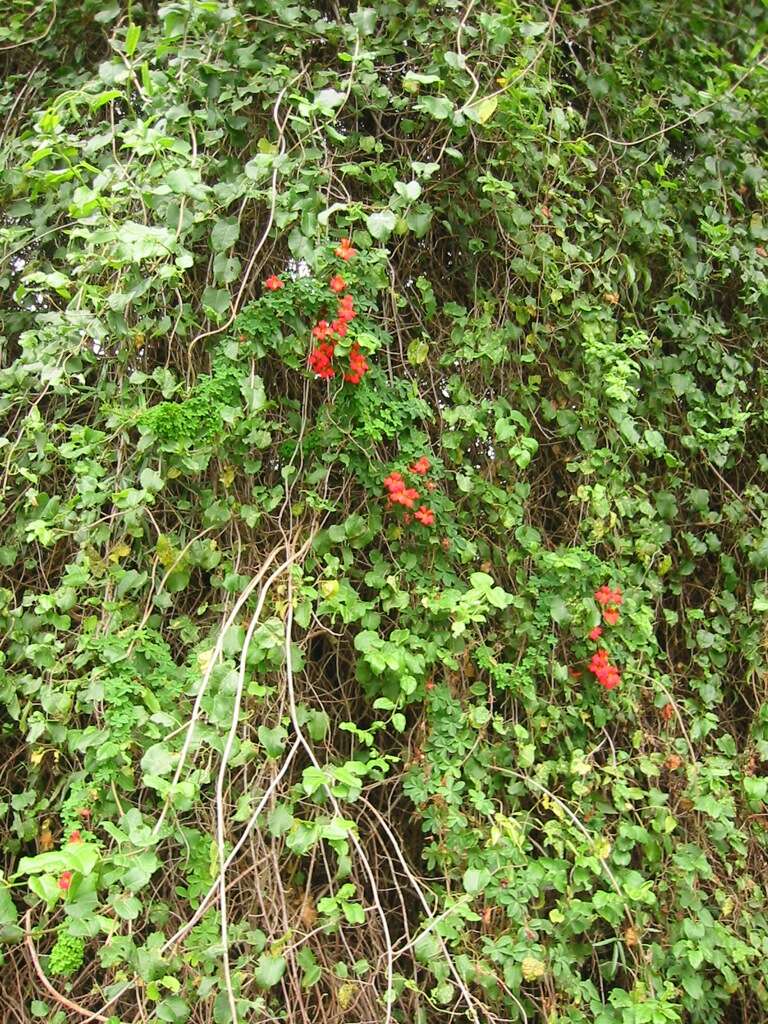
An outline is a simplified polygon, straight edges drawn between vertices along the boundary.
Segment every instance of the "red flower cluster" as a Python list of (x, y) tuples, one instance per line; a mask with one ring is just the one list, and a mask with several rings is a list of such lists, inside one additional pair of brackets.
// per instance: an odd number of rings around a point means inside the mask
[(355, 342), (352, 346), (349, 357), (350, 367), (349, 372), (344, 374), (344, 380), (355, 384), (359, 384), (362, 377), (368, 370), (369, 366), (361, 352), (359, 345)]
[(73, 876), (73, 871), (64, 871), (60, 876), (58, 882), (58, 886), (62, 891), (66, 891), (70, 888)]
[[(390, 507), (395, 504), (399, 504), (408, 509), (413, 509), (416, 502), (419, 498), (419, 493), (416, 489), (407, 486), (402, 474), (397, 471), (393, 471), (382, 481), (387, 492), (388, 503)], [(433, 510), (422, 504), (414, 513), (414, 518), (424, 526), (432, 526), (435, 521), (435, 514)], [(419, 475), (425, 475), (429, 470), (431, 464), (426, 457), (422, 456), (414, 464), (409, 467), (410, 472)], [(410, 515), (406, 512), (405, 521), (410, 523)], [(434, 483), (431, 487), (427, 484), (430, 490), (434, 489)]]
[(621, 680), (620, 674), (618, 668), (610, 664), (609, 655), (606, 649), (599, 649), (593, 656), (588, 666), (590, 671), (595, 675), (599, 684), (608, 690), (612, 690), (618, 686)]
[(332, 365), (332, 361), (335, 347), (333, 342), (321, 344), (311, 352), (308, 361), (310, 369), (319, 377), (326, 379), (333, 377), (335, 373)]
[(622, 592), (620, 588), (612, 589), (607, 585), (602, 585), (594, 594), (595, 599), (603, 608), (603, 617), (605, 622), (609, 625), (614, 625), (618, 622), (619, 616), (619, 608), (623, 602)]
[[(324, 319), (319, 321), (312, 330), (312, 335), (319, 343), (308, 356), (308, 366), (319, 378), (328, 379), (335, 376), (333, 361), (337, 341), (347, 335), (349, 323), (356, 318), (353, 295), (347, 294), (340, 299), (335, 319), (330, 323)], [(349, 370), (344, 373), (344, 380), (354, 384), (359, 384), (369, 367), (358, 343), (353, 343), (349, 356)], [(343, 239), (335, 254), (346, 261), (356, 252), (349, 243), (349, 239)], [(329, 282), (330, 289), (338, 296), (348, 285), (342, 276), (334, 275)]]
[(265, 280), (264, 285), (266, 288), (273, 291), (281, 289), (284, 287), (284, 282), (280, 278), (273, 274)]
[[(587, 667), (596, 676), (598, 683), (608, 690), (616, 689), (621, 680), (619, 669), (615, 666), (610, 664), (610, 656), (607, 650), (601, 648), (596, 651)], [(595, 592), (594, 597), (603, 610), (603, 619), (607, 625), (615, 625), (619, 617), (619, 608), (623, 602), (622, 592), (620, 588), (613, 589), (607, 585), (603, 585)], [(588, 638), (593, 641), (597, 641), (603, 633), (603, 628), (598, 625), (589, 632)]]
[(406, 487), (405, 482), (402, 476), (399, 472), (393, 471), (384, 481), (384, 485), (388, 492), (388, 501), (390, 505), (395, 504), (399, 504), (409, 509), (413, 508), (415, 502), (419, 497), (418, 493), (415, 489)]
[(347, 261), (354, 255), (356, 251), (352, 246), (350, 238), (342, 238), (339, 245), (335, 251), (335, 255), (341, 259)]

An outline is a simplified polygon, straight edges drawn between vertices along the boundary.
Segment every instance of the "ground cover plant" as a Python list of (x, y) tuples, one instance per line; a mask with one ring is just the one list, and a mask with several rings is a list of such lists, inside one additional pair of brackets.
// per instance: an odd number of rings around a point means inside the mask
[(289, 4), (275, 0), (16, 2), (0, 24), (0, 417), (0, 1022), (168, 1024), (530, 1022), (534, 1024), (734, 1024), (768, 1019), (768, 718), (765, 614), (768, 610), (768, 234), (766, 5), (758, 0), (577, 0)]

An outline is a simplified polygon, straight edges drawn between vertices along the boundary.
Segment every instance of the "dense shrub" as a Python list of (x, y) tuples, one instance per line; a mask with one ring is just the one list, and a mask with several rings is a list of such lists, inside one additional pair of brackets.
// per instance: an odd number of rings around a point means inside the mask
[(0, 441), (1, 975), (5, 1020), (428, 1022), (456, 1019), (581, 1024), (726, 1024), (767, 1018), (768, 720), (764, 619), (768, 610), (767, 293), (765, 4), (716, 0), (527, 3), (386, 2), (358, 9), (249, 0), (17, 6), (0, 30), (2, 148)]

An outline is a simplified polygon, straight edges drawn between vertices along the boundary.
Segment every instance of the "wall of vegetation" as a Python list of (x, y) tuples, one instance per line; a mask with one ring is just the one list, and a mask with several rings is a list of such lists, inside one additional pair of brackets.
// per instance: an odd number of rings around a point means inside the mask
[(432, 1024), (455, 1021), (545, 1024), (753, 1024), (768, 1019), (768, 665), (768, 347), (767, 7), (758, 0), (468, 0), (387, 0), (365, 7), (277, 0), (17, 1), (0, 24), (0, 417), (0, 1019), (3, 1023)]

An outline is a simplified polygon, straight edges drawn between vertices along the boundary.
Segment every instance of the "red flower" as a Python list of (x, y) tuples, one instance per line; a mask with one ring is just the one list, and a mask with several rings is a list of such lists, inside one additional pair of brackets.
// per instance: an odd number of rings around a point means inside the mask
[(343, 338), (346, 334), (348, 330), (348, 324), (346, 320), (340, 318), (333, 321), (330, 326), (331, 331), (340, 338)]
[(385, 487), (392, 493), (404, 490), (405, 486), (402, 476), (399, 472), (393, 471), (389, 476), (385, 478), (383, 482)]
[(437, 485), (432, 481), (426, 481), (425, 485), (427, 489), (427, 490), (431, 492), (435, 490)]
[(91, 815), (90, 809), (86, 808), (80, 808), (77, 812), (79, 816), (85, 820), (90, 819)]
[(604, 606), (610, 605), (619, 606), (623, 603), (623, 598), (621, 588), (613, 589), (607, 585), (602, 585), (594, 594), (595, 600), (600, 604)]
[(65, 891), (70, 888), (73, 876), (73, 871), (64, 871), (60, 876), (58, 882), (58, 886), (61, 890)]
[(78, 843), (82, 842), (81, 834), (79, 830), (77, 829), (71, 832), (68, 842), (71, 843)]
[(349, 372), (344, 374), (344, 380), (358, 385), (362, 377), (368, 370), (369, 366), (361, 352), (358, 343), (353, 343), (349, 357), (350, 368)]
[(428, 473), (431, 465), (429, 460), (426, 456), (422, 456), (410, 467), (410, 471), (418, 475), (424, 475)]
[(674, 712), (673, 705), (670, 703), (664, 705), (661, 711), (662, 717), (665, 722), (669, 722), (673, 718)]
[(348, 322), (351, 322), (357, 315), (353, 307), (353, 297), (350, 295), (346, 295), (341, 300), (338, 307), (337, 314), (338, 319)]
[(425, 526), (429, 526), (433, 525), (435, 518), (434, 512), (430, 509), (423, 505), (413, 514), (417, 520)]
[(418, 500), (419, 496), (417, 491), (411, 488), (405, 488), (390, 493), (389, 500), (392, 503), (400, 504), (409, 509), (412, 509), (416, 500)]
[(330, 326), (326, 320), (321, 320), (312, 330), (312, 334), (318, 341), (323, 341), (328, 337), (331, 332)]
[(591, 640), (596, 640), (600, 637), (602, 633), (602, 629), (600, 626), (596, 626), (589, 632), (588, 637)]
[(281, 289), (284, 287), (284, 282), (280, 278), (273, 274), (265, 280), (264, 285), (267, 289), (273, 291)]
[(332, 360), (334, 352), (334, 345), (327, 343), (322, 343), (308, 356), (308, 364), (311, 370), (319, 377), (324, 379), (328, 379), (334, 376), (335, 372), (332, 365)]
[(616, 624), (619, 618), (619, 611), (615, 608), (606, 608), (603, 613), (604, 620), (607, 624), (612, 626)]
[(345, 261), (348, 261), (355, 254), (356, 250), (352, 247), (350, 238), (342, 238), (339, 245), (335, 251), (335, 255)]
[(593, 656), (589, 664), (589, 669), (596, 677), (599, 684), (608, 690), (612, 690), (618, 686), (621, 680), (619, 670), (614, 666), (610, 664), (609, 655), (605, 649), (599, 649)]
[(347, 286), (344, 278), (339, 275), (335, 275), (330, 280), (329, 285), (332, 291), (338, 294), (346, 289)]

